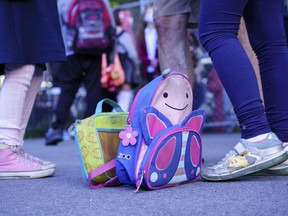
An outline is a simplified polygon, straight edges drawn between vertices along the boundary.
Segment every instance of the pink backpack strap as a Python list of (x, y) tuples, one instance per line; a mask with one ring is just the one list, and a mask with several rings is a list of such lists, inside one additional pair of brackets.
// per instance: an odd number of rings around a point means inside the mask
[(88, 184), (90, 188), (95, 189), (104, 187), (115, 186), (120, 184), (120, 182), (118, 178), (116, 176), (112, 178), (106, 182), (102, 184), (98, 184), (98, 185), (93, 184), (91, 180), (95, 177), (100, 175), (106, 172), (111, 169), (115, 168), (116, 166), (116, 159), (113, 159), (107, 163), (91, 171), (88, 176)]

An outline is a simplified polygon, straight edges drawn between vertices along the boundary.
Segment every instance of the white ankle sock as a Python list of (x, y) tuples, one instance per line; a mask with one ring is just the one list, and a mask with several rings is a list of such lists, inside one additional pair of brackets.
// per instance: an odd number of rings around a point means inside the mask
[(117, 102), (123, 110), (124, 111), (129, 112), (130, 106), (133, 99), (134, 94), (133, 91), (134, 90), (121, 90), (117, 96)]
[(268, 136), (269, 133), (264, 133), (266, 134), (262, 134), (248, 139), (245, 139), (250, 142), (256, 142), (260, 141), (264, 139)]

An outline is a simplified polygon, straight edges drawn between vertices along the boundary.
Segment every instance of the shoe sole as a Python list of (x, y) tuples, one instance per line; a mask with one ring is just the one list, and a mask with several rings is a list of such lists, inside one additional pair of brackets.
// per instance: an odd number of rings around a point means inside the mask
[(284, 176), (288, 175), (288, 168), (283, 168), (285, 169), (273, 170), (269, 169), (265, 170), (262, 170), (256, 173), (254, 173), (255, 175), (260, 176)]
[(44, 161), (44, 164), (43, 165), (45, 170), (48, 169), (54, 169), (52, 168), (56, 169), (56, 164), (55, 164), (51, 162)]
[[(265, 170), (262, 170), (256, 173), (254, 173), (255, 175), (262, 176), (284, 176), (288, 175), (288, 167), (284, 168), (276, 168), (272, 167)], [(285, 150), (288, 155), (288, 146), (283, 150)]]
[(26, 172), (0, 172), (0, 179), (26, 179), (41, 178), (51, 176), (55, 173), (56, 169), (55, 168), (52, 168), (48, 169), (36, 171)]
[(263, 170), (277, 165), (280, 164), (286, 160), (287, 160), (288, 156), (285, 150), (282, 151), (274, 155), (272, 159), (271, 157), (261, 161), (261, 162), (250, 166), (233, 172), (220, 175), (219, 174), (215, 175), (209, 175), (209, 176), (202, 174), (201, 177), (206, 180), (209, 181), (224, 181), (229, 180), (243, 176)]

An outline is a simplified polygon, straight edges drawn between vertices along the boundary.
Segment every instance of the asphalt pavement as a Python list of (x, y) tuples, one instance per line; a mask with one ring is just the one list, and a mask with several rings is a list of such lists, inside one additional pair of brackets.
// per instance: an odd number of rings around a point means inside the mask
[[(19, 180), (0, 180), (0, 216), (38, 216), (45, 215), (62, 216), (87, 215), (124, 216), (128, 215), (147, 216), (162, 216), (175, 215), (179, 216), (208, 215), (240, 215), (283, 216), (288, 215), (288, 176), (261, 176), (251, 175), (239, 178), (236, 180), (224, 182), (207, 182), (201, 179), (196, 182), (169, 188), (151, 191), (141, 189), (136, 194), (132, 191), (136, 188), (129, 186), (123, 186), (93, 190), (89, 188), (83, 178), (76, 146), (74, 140), (61, 142), (56, 146), (45, 146), (44, 139), (25, 139), (25, 151), (46, 160), (53, 161), (57, 166), (57, 170), (54, 176), (41, 179)], [(203, 144), (204, 166), (210, 165), (216, 162), (224, 156), (240, 138), (239, 133), (229, 133), (207, 134), (202, 134)]]

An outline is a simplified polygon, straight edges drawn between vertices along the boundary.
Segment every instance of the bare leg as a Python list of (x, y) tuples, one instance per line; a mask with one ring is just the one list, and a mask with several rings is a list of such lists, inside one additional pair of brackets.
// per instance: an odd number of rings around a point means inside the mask
[(187, 30), (186, 25), (188, 18), (188, 14), (182, 14), (178, 15), (158, 17), (155, 19), (155, 23), (157, 31), (158, 37), (159, 62), (161, 71), (169, 68), (176, 71), (182, 72), (187, 75), (192, 85), (194, 83), (192, 55), (189, 49), (189, 45), (187, 35)]

